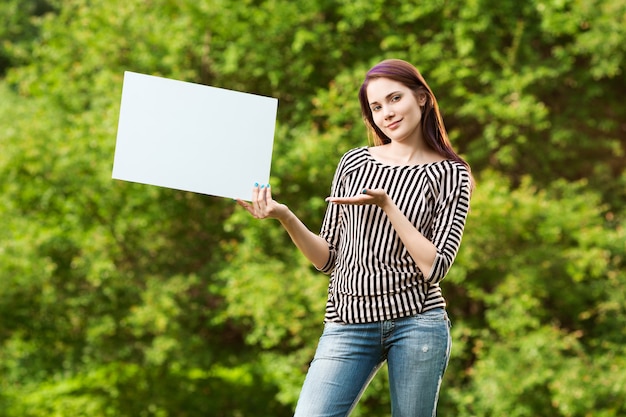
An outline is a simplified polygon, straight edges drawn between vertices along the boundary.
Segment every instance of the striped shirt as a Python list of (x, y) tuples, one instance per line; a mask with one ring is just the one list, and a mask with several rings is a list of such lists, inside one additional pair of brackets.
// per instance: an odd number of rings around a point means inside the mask
[(375, 205), (352, 205), (328, 204), (320, 234), (330, 245), (330, 257), (320, 271), (330, 275), (325, 321), (345, 323), (359, 323), (374, 322), (415, 315), (432, 309), (446, 306), (439, 283), (446, 275), (458, 252), (469, 207), (470, 191), (470, 174), (463, 164), (449, 160), (420, 165), (394, 166), (384, 164), (374, 159), (366, 146), (349, 151), (341, 158), (332, 183), (331, 196), (354, 196), (366, 189), (384, 189), (417, 230), (435, 245), (437, 252), (432, 268), (425, 274), (416, 265), (382, 209)]

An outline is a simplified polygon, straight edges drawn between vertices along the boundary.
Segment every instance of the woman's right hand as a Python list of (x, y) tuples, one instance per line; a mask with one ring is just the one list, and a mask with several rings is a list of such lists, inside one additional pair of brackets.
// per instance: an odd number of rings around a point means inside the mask
[(252, 198), (250, 203), (239, 199), (236, 200), (238, 204), (249, 212), (253, 216), (258, 219), (271, 218), (280, 219), (285, 217), (289, 211), (286, 205), (276, 202), (272, 197), (270, 185), (261, 185), (255, 184), (252, 191)]
[(236, 200), (239, 205), (245, 209), (253, 216), (258, 219), (269, 218), (277, 219), (287, 231), (295, 244), (300, 250), (318, 269), (323, 267), (328, 261), (330, 254), (329, 245), (324, 239), (310, 231), (289, 209), (286, 205), (277, 202), (273, 200), (269, 184), (260, 186), (255, 184), (252, 194), (252, 199), (250, 203), (239, 199)]

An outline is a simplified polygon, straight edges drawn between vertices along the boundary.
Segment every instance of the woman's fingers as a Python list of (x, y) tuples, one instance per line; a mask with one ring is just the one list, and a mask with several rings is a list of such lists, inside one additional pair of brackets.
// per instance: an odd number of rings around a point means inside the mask
[(252, 197), (251, 201), (254, 206), (257, 202), (259, 197), (259, 187), (258, 183), (255, 183), (255, 184), (252, 191)]
[(258, 191), (256, 202), (259, 210), (259, 214), (263, 216), (264, 217), (266, 213), (267, 204), (266, 197), (266, 192), (265, 185), (260, 185), (262, 186), (256, 187)]
[(272, 201), (271, 192), (269, 189), (269, 185), (255, 183), (252, 192), (251, 204), (242, 201), (237, 203), (248, 211), (256, 218), (263, 218), (268, 217)]
[(343, 197), (329, 197), (325, 200), (330, 203), (353, 205), (365, 205), (374, 204), (379, 205), (383, 202), (386, 197), (386, 193), (384, 190), (376, 189), (364, 189), (361, 193), (353, 196)]
[(239, 206), (240, 206), (250, 213), (252, 216), (257, 217), (254, 207), (250, 204), (242, 200), (238, 199), (236, 201)]
[(269, 204), (272, 200), (272, 196), (270, 186), (268, 183), (265, 188), (265, 196), (266, 204)]
[(373, 204), (375, 199), (371, 196), (359, 195), (348, 197), (330, 197), (326, 198), (326, 201), (338, 204), (359, 205)]

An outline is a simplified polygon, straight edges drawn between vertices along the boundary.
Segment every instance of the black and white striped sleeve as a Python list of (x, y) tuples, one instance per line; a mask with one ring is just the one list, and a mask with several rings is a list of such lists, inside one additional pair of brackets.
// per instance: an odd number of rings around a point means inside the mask
[[(337, 204), (328, 204), (322, 224), (320, 234), (329, 244), (329, 258), (325, 265), (317, 270), (326, 274), (330, 274), (334, 269), (336, 264), (338, 253), (338, 248), (343, 230), (343, 223), (341, 220), (341, 207)], [(345, 195), (343, 188), (343, 183), (342, 179), (345, 168), (345, 161), (349, 154), (345, 154), (341, 159), (335, 172), (331, 187), (331, 196)]]
[(459, 249), (470, 204), (470, 190), (471, 186), (469, 173), (465, 166), (459, 163), (440, 165), (439, 188), (439, 195), (436, 202), (435, 216), (430, 236), (427, 236), (437, 249), (436, 257), (430, 272), (423, 278), (430, 283), (438, 283), (444, 278), (453, 263)]

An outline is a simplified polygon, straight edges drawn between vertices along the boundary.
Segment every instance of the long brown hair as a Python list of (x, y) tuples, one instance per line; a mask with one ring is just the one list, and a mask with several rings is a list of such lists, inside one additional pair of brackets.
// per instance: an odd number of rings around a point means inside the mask
[(454, 151), (449, 140), (438, 105), (436, 98), (432, 91), (419, 71), (414, 66), (407, 62), (399, 59), (388, 59), (377, 64), (368, 71), (359, 91), (359, 99), (363, 118), (376, 146), (392, 142), (375, 124), (367, 96), (367, 88), (370, 81), (379, 78), (387, 78), (401, 83), (413, 91), (417, 99), (422, 94), (426, 95), (427, 99), (422, 112), (422, 131), (424, 139), (427, 145), (441, 156), (461, 163), (470, 170), (469, 164)]

